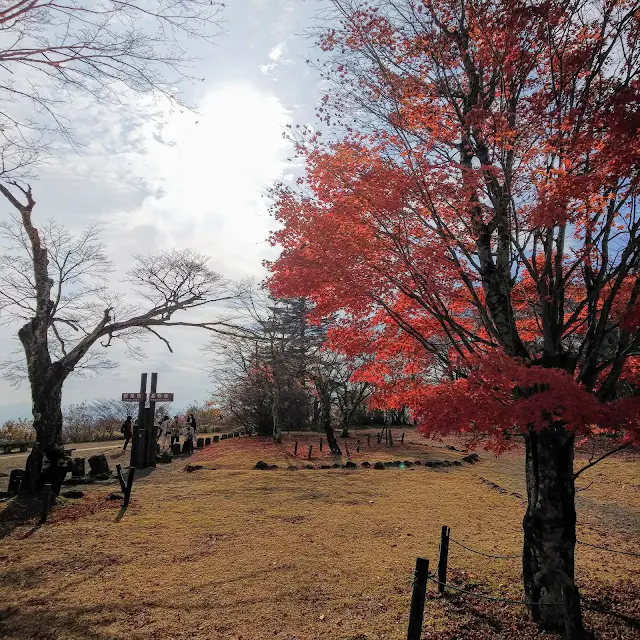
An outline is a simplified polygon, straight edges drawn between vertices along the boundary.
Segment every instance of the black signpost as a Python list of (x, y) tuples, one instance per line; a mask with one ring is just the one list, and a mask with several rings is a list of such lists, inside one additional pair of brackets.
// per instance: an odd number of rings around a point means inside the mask
[[(147, 395), (147, 373), (141, 375), (140, 393), (122, 393), (122, 402), (138, 402), (138, 415), (137, 424), (133, 430), (130, 466), (139, 469), (156, 466), (157, 444), (157, 427), (155, 423), (155, 405), (157, 401), (173, 401), (173, 393), (157, 393), (157, 373), (151, 373), (151, 392)], [(150, 406), (146, 407), (147, 398)]]

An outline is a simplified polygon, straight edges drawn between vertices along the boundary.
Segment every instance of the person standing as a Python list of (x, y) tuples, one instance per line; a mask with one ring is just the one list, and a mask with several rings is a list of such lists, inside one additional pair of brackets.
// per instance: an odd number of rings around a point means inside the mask
[(187, 425), (191, 426), (193, 430), (194, 438), (197, 431), (197, 426), (195, 418), (193, 413), (189, 413), (187, 420)]
[(193, 428), (190, 422), (187, 422), (184, 433), (185, 433), (185, 440), (186, 452), (192, 453), (194, 449), (194, 439), (195, 433)]
[(164, 416), (160, 423), (158, 430), (158, 436), (160, 440), (160, 446), (161, 450), (165, 450), (168, 448), (168, 444), (171, 431), (171, 426), (169, 416)]
[(173, 446), (174, 442), (180, 443), (180, 434), (181, 428), (179, 420), (176, 415), (172, 423), (171, 430), (171, 446)]
[(125, 451), (127, 446), (132, 436), (132, 416), (127, 416), (127, 417), (121, 428), (121, 433), (124, 437), (125, 441), (123, 448)]

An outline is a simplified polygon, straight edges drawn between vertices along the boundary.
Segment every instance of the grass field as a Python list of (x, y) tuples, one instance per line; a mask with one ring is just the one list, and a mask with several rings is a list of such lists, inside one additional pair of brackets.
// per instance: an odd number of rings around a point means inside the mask
[[(130, 508), (122, 514), (120, 502), (107, 500), (115, 485), (89, 486), (83, 498), (55, 507), (48, 523), (40, 528), (32, 520), (5, 528), (0, 545), (0, 637), (12, 640), (115, 639), (313, 639), (362, 640), (406, 638), (413, 570), (417, 555), (436, 563), (441, 525), (450, 525), (452, 539), (495, 556), (517, 554), (521, 546), (521, 521), (525, 510), (522, 453), (514, 450), (497, 459), (483, 450), (477, 463), (442, 468), (318, 469), (333, 460), (318, 451), (319, 437), (292, 433), (281, 446), (255, 437), (224, 441), (184, 459), (177, 459), (135, 481)], [(578, 510), (578, 538), (584, 542), (636, 552), (640, 546), (640, 464), (638, 454), (619, 454), (584, 473), (579, 479)], [(457, 596), (438, 598), (431, 584), (425, 610), (424, 639), (540, 638), (522, 607)], [(640, 563), (637, 557), (612, 554), (583, 545), (577, 547), (577, 580), (589, 605), (640, 617)], [(462, 589), (522, 599), (519, 559), (496, 560), (473, 554), (452, 543), (449, 578)], [(367, 449), (365, 432), (354, 432), (348, 442), (354, 462), (460, 460), (464, 454), (411, 433), (400, 447), (398, 430), (393, 450), (374, 444)], [(604, 639), (640, 638), (640, 629), (619, 618), (586, 611), (586, 622)], [(260, 471), (251, 469), (259, 459), (279, 467), (275, 471)], [(112, 464), (124, 458), (117, 448), (107, 453)], [(196, 472), (185, 472), (187, 462), (204, 466)], [(297, 459), (292, 455), (294, 438), (300, 441)], [(305, 460), (309, 444), (313, 444), (312, 461)], [(357, 439), (361, 439), (362, 453), (355, 453)]]

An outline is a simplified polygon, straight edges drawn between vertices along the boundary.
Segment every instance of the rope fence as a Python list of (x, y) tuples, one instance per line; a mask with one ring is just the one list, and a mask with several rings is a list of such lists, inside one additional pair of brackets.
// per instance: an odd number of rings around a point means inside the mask
[(452, 538), (449, 538), (449, 540), (457, 545), (470, 552), (486, 557), (496, 559), (510, 559), (521, 558), (523, 554), (507, 555), (493, 555), (482, 552), (471, 548)]
[(576, 543), (581, 545), (590, 547), (612, 553), (631, 556), (636, 557), (640, 557), (640, 553), (629, 552), (596, 545), (581, 541), (577, 539)]
[[(441, 596), (445, 596), (447, 589), (461, 596), (510, 605), (530, 607), (539, 606), (561, 608), (567, 626), (566, 631), (568, 640), (583, 637), (584, 630), (582, 625), (580, 609), (618, 618), (634, 628), (640, 628), (640, 619), (618, 611), (603, 608), (590, 603), (588, 595), (581, 600), (577, 587), (572, 585), (562, 589), (562, 602), (535, 602), (474, 592), (447, 582), (447, 575), (449, 544), (451, 542), (472, 553), (494, 559), (512, 559), (521, 558), (521, 554), (507, 555), (490, 554), (472, 548), (450, 537), (450, 528), (443, 525), (440, 545), (437, 572), (429, 572), (429, 561), (423, 558), (417, 558), (412, 584), (413, 593), (409, 624), (408, 640), (420, 640), (421, 634), (427, 586), (428, 582), (435, 584)], [(637, 557), (638, 553), (624, 551), (577, 541), (577, 543), (604, 551)]]
[[(470, 552), (485, 557), (495, 559), (518, 559), (522, 557), (522, 553), (511, 555), (498, 555), (490, 554), (471, 548), (460, 542), (450, 537), (449, 541)], [(588, 543), (580, 540), (576, 540), (576, 544), (577, 544), (612, 553), (634, 557), (640, 557), (640, 553), (625, 551)]]
[[(463, 589), (449, 583), (443, 583), (435, 577), (433, 573), (429, 573), (427, 580), (433, 583), (461, 594), (479, 599), (513, 605), (520, 605), (529, 607), (534, 604), (538, 606), (564, 606), (564, 603), (548, 603), (542, 602), (534, 603), (522, 600), (517, 600), (482, 594)], [(635, 627), (640, 627), (640, 619), (617, 611), (604, 609), (582, 602), (583, 609), (620, 618)]]

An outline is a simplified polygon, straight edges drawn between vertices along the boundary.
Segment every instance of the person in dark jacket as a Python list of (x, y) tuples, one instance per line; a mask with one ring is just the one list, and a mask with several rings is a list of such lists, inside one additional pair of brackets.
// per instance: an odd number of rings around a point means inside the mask
[(124, 447), (123, 445), (123, 450), (126, 450), (127, 445), (132, 437), (132, 417), (128, 415), (121, 428), (121, 432), (125, 440)]
[(189, 425), (193, 428), (194, 436), (197, 432), (197, 427), (195, 418), (193, 412), (188, 415), (187, 421), (187, 425)]

